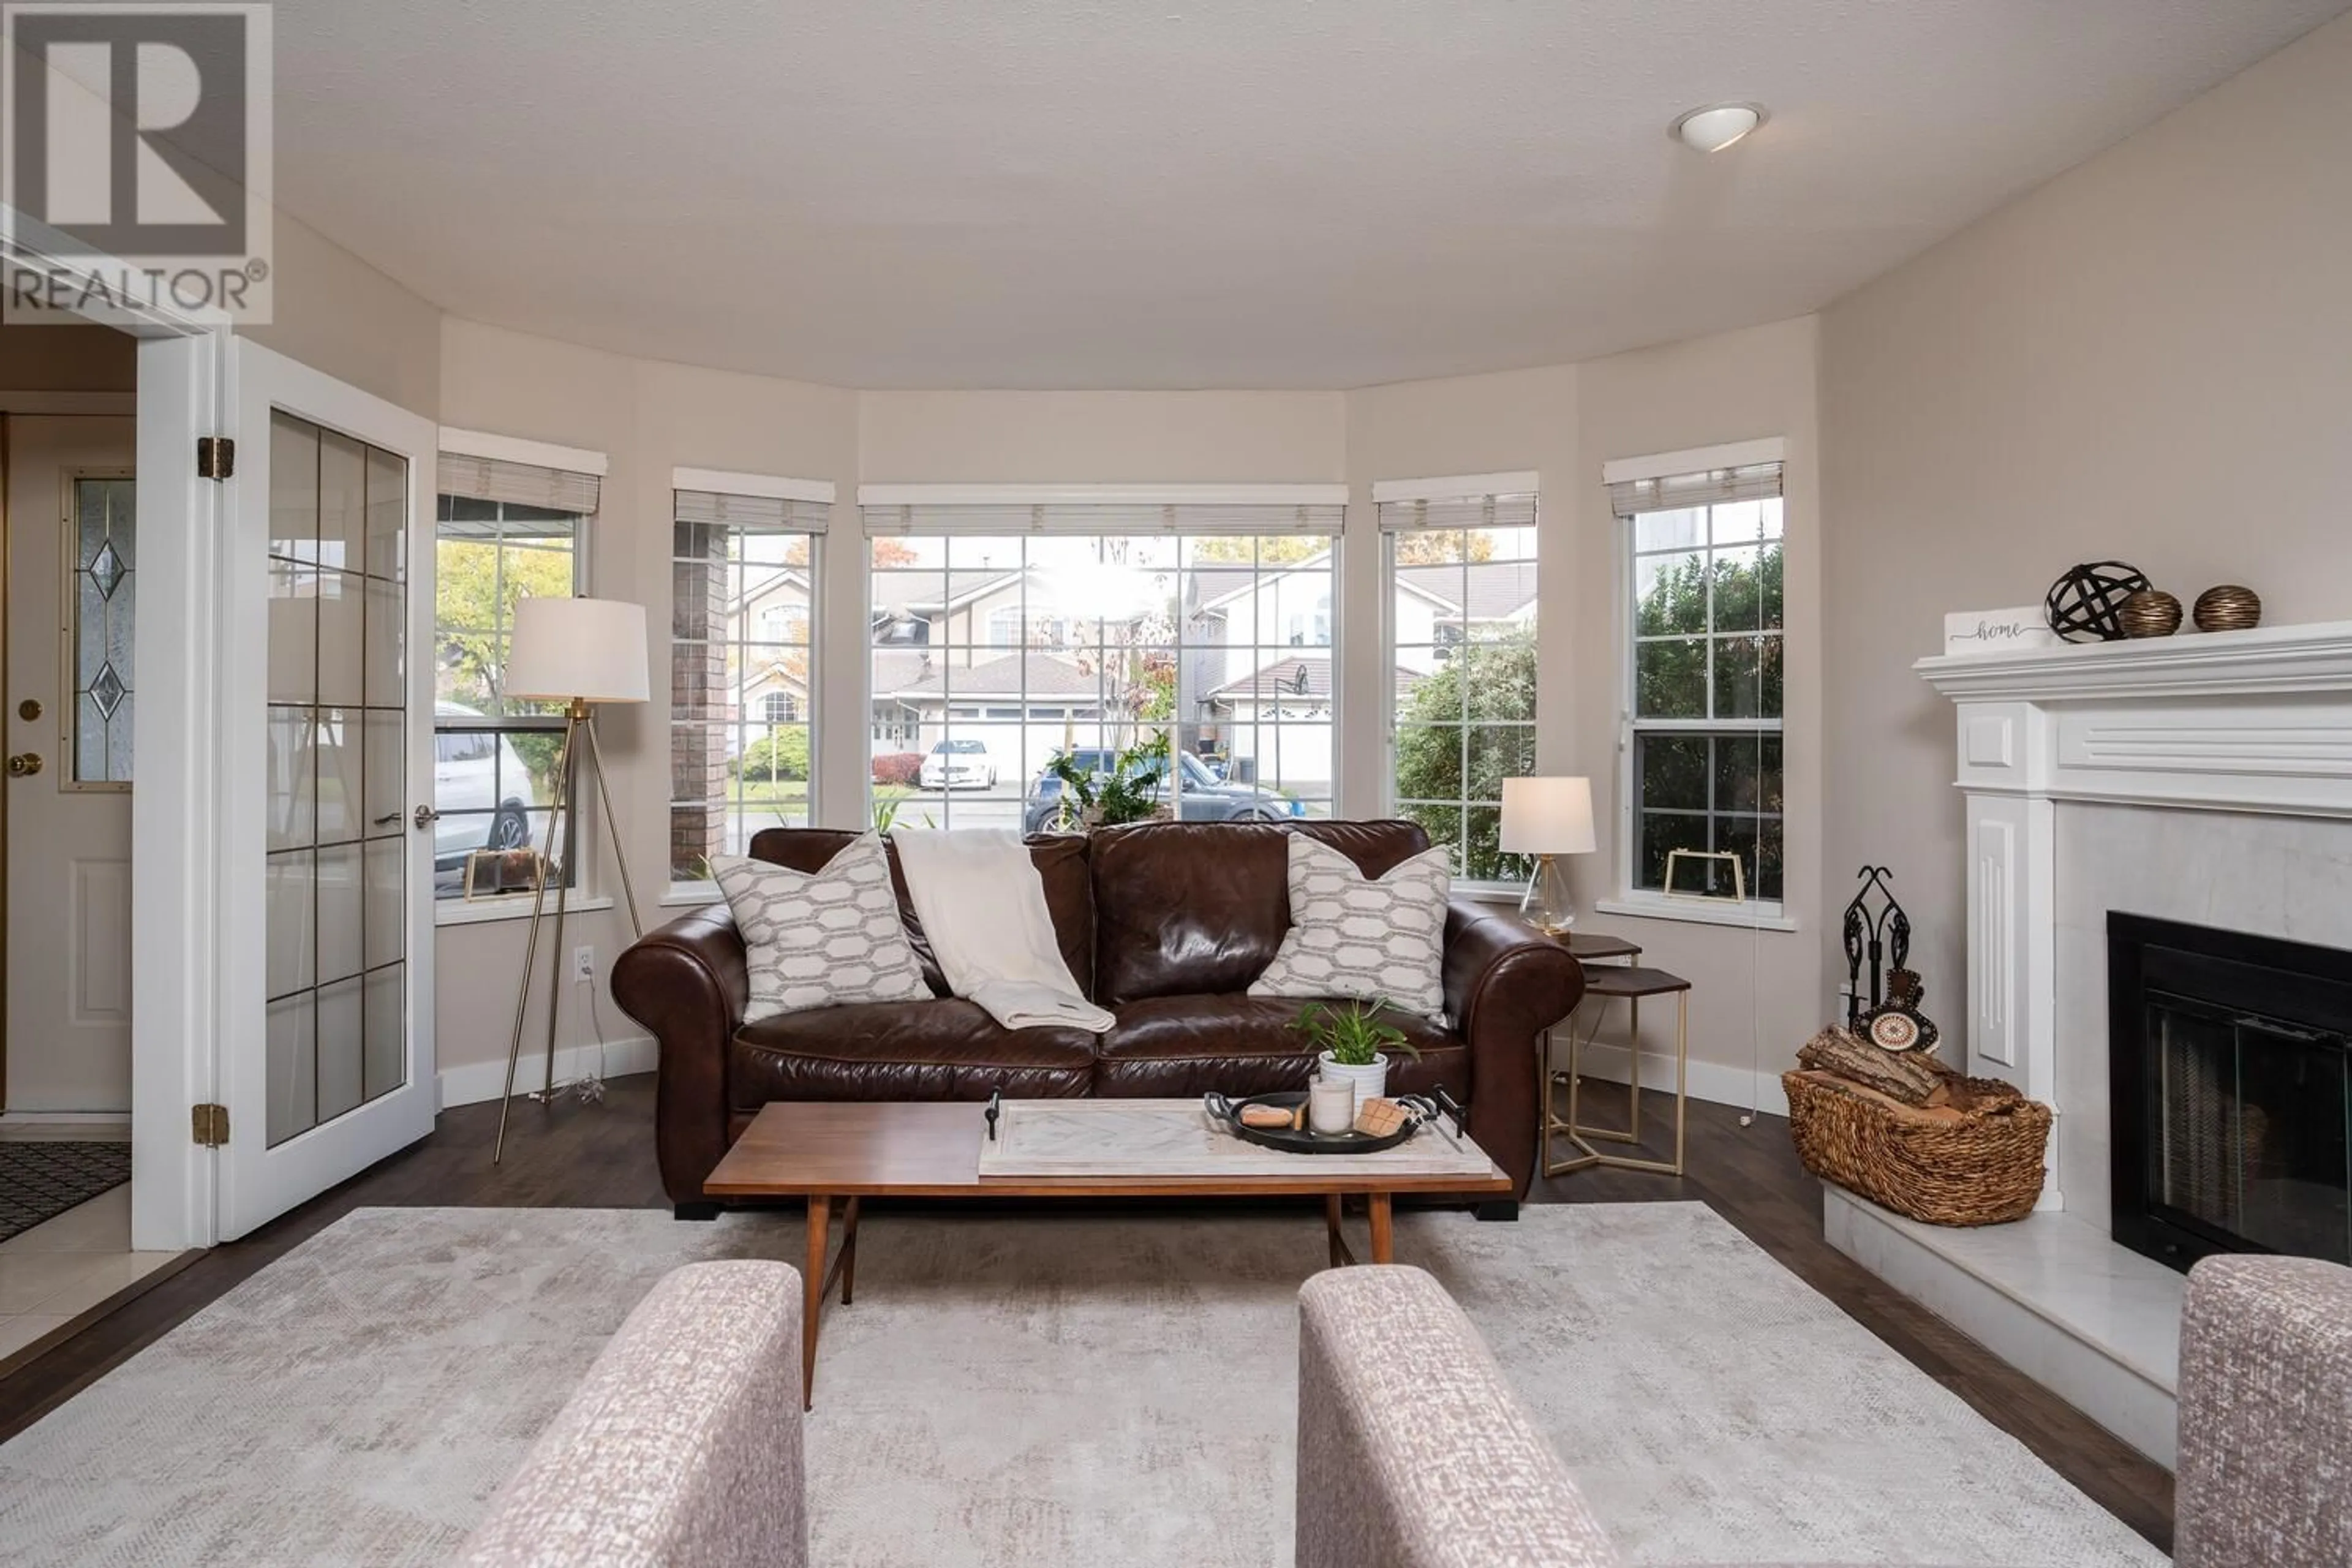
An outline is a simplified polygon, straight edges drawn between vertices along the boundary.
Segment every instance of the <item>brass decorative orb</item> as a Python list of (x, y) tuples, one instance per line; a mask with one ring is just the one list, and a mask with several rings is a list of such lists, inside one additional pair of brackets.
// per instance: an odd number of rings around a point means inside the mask
[(2260, 598), (2252, 589), (2239, 585), (2219, 585), (2207, 590), (2196, 598), (2192, 613), (2194, 622), (2200, 630), (2209, 632), (2250, 629), (2260, 624), (2262, 607)]
[(2125, 635), (2133, 638), (2168, 637), (2177, 632), (2183, 619), (2183, 609), (2176, 596), (2160, 590), (2150, 588), (2134, 592), (2125, 599), (2118, 611), (2118, 618)]

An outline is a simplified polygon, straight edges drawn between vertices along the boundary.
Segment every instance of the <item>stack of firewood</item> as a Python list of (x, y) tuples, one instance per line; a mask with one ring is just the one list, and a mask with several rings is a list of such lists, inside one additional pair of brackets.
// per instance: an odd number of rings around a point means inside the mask
[(1906, 1106), (1923, 1110), (1966, 1109), (1972, 1098), (1966, 1077), (1924, 1052), (1889, 1052), (1840, 1027), (1824, 1028), (1800, 1049), (1798, 1060), (1804, 1070), (1824, 1074)]

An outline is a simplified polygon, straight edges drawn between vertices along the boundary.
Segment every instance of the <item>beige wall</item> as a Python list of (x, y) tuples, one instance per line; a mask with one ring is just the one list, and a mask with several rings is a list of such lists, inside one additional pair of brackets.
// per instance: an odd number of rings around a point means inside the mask
[(1051, 482), (1337, 481), (1345, 476), (1346, 395), (1328, 392), (872, 392), (857, 395), (861, 478), (871, 482)]
[(441, 394), (441, 312), (429, 302), (282, 211), (274, 222), (274, 300), (271, 325), (248, 330), (246, 333), (263, 345), (428, 418), (436, 416)]
[[(1649, 961), (1693, 979), (1693, 1058), (1725, 1070), (1704, 1074), (1707, 1092), (1745, 1102), (1759, 1064), (1764, 1102), (1772, 1102), (1771, 1079), (1829, 1012), (1818, 959), (1821, 743), (1820, 545), (1815, 416), (1815, 323), (1808, 318), (1575, 365), (1374, 387), (1349, 395), (1349, 479), (1361, 499), (1375, 480), (1533, 468), (1541, 480), (1541, 677), (1538, 749), (1542, 767), (1591, 776), (1602, 851), (1570, 862), (1583, 922), (1641, 942)], [(1621, 890), (1615, 837), (1622, 673), (1619, 528), (1599, 479), (1604, 461), (1769, 435), (1787, 439), (1787, 881), (1784, 908), (1797, 932), (1768, 932), (1591, 910), (1593, 902)], [(1349, 773), (1375, 781), (1348, 809), (1377, 811), (1386, 754), (1379, 725), (1358, 723), (1349, 735)], [(1380, 549), (1370, 507), (1360, 502), (1350, 516), (1349, 583), (1363, 579), (1377, 606)], [(1350, 625), (1346, 670), (1356, 688), (1379, 679), (1378, 621)], [(1672, 1010), (1654, 1008), (1644, 1019), (1644, 1050), (1671, 1052)], [(1612, 1020), (1602, 1037), (1622, 1038), (1622, 1018)]]
[[(1616, 723), (1624, 705), (1618, 524), (1599, 480), (1600, 466), (1612, 459), (1775, 435), (1787, 442), (1784, 484), (1786, 670), (1784, 683), (1784, 913), (1798, 928), (1788, 933), (1599, 914), (1592, 922), (1643, 942), (1643, 959), (1690, 979), (1693, 1058), (1759, 1073), (1754, 1089), (1762, 1104), (1776, 1104), (1779, 1075), (1834, 1006), (1817, 958), (1824, 910), (1821, 859), (1823, 763), (1822, 538), (1816, 395), (1817, 321), (1804, 318), (1592, 362), (1582, 368), (1580, 425), (1584, 470), (1572, 490), (1575, 579), (1569, 608), (1580, 652), (1607, 638), (1607, 656), (1580, 658), (1574, 676), (1577, 768), (1594, 776), (1596, 816), (1621, 831)], [(1575, 863), (1576, 886), (1586, 900), (1610, 890), (1620, 878), (1605, 830), (1602, 853)], [(1670, 1050), (1672, 1021), (1657, 1007), (1644, 1015), (1645, 1052)], [(1710, 1092), (1730, 1100), (1746, 1083), (1709, 1075)]]
[[(2332, 23), (1824, 311), (1822, 331), (1826, 643), (1829, 756), (1825, 858), (1832, 895), (1864, 861), (1889, 863), (1914, 922), (1927, 1011), (1952, 1029), (1964, 1025), (1964, 863), (1952, 710), (1909, 670), (1915, 658), (1939, 651), (1943, 613), (2037, 603), (2054, 576), (2076, 561), (2123, 558), (2187, 601), (2213, 583), (2242, 582), (2261, 592), (2273, 624), (2352, 616), (2352, 547), (2342, 472), (2352, 433), (2352, 215), (2337, 121), (2352, 93), (2352, 17)], [(1843, 973), (1834, 930), (1816, 931), (1824, 959)]]
[[(1559, 503), (1579, 482), (1580, 370), (1574, 365), (1383, 385), (1348, 395), (1348, 476), (1353, 494), (1345, 561), (1348, 603), (1366, 610), (1348, 620), (1341, 655), (1349, 691), (1383, 692), (1384, 671), (1381, 573), (1383, 552), (1370, 489), (1375, 481), (1533, 469), (1538, 474), (1538, 756), (1542, 767), (1567, 772), (1575, 761), (1573, 672), (1580, 660), (1599, 654), (1581, 646), (1574, 618), (1551, 613), (1568, 601), (1576, 581), (1573, 507)], [(1341, 807), (1349, 816), (1370, 816), (1384, 809), (1389, 750), (1376, 700), (1366, 721), (1348, 729)]]

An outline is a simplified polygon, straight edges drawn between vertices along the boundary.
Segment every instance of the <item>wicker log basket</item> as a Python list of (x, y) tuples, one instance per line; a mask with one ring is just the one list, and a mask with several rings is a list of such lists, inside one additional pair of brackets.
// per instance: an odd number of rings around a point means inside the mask
[(1915, 1106), (1828, 1071), (1804, 1068), (1783, 1074), (1794, 1144), (1807, 1171), (1901, 1215), (1930, 1224), (1969, 1226), (2015, 1221), (2032, 1211), (2043, 1188), (2043, 1157), (2053, 1121), (2052, 1110), (2002, 1080), (1969, 1078), (1935, 1062), (1943, 1081), (1941, 1105)]

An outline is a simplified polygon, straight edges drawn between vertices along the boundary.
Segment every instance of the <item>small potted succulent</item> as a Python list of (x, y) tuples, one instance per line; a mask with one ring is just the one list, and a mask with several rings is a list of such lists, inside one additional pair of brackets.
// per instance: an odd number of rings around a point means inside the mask
[(1354, 1085), (1357, 1108), (1384, 1094), (1390, 1053), (1400, 1052), (1417, 1059), (1420, 1053), (1401, 1030), (1380, 1019), (1388, 1005), (1384, 999), (1339, 1003), (1312, 1002), (1302, 1008), (1291, 1026), (1319, 1047), (1318, 1063), (1322, 1075), (1347, 1079)]

